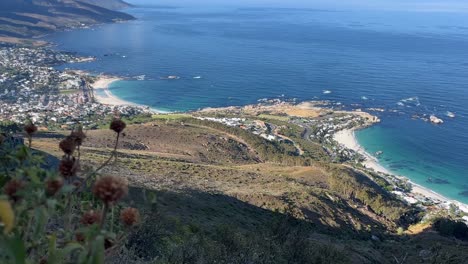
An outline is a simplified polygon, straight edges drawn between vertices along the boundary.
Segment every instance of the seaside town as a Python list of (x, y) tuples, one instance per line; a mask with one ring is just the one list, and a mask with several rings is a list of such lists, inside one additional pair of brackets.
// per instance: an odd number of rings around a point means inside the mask
[(122, 116), (132, 116), (147, 112), (147, 108), (126, 105), (118, 106), (105, 105), (96, 101), (93, 90), (90, 86), (97, 79), (84, 72), (69, 70), (61, 71), (52, 67), (64, 64), (89, 62), (95, 59), (91, 57), (80, 57), (71, 53), (59, 52), (44, 48), (30, 48), (10, 46), (0, 46), (0, 120), (6, 120), (21, 123), (30, 120), (45, 130), (57, 128), (65, 128), (79, 122), (87, 129), (97, 128), (100, 117), (118, 112)]

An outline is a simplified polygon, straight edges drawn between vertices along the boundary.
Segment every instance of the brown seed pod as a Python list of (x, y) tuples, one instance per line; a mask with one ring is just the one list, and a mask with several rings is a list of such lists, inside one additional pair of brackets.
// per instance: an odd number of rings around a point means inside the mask
[(64, 183), (62, 178), (50, 178), (52, 179), (48, 179), (45, 183), (46, 187), (45, 186), (46, 194), (49, 196), (53, 196), (63, 187)]
[(66, 154), (68, 155), (72, 155), (75, 150), (76, 146), (76, 144), (75, 139), (70, 136), (68, 136), (59, 143), (59, 146), (62, 151)]
[(80, 222), (85, 225), (92, 225), (96, 223), (100, 223), (102, 217), (100, 213), (95, 211), (96, 210), (91, 210), (89, 211), (84, 213), (81, 218)]
[(6, 183), (4, 189), (5, 194), (13, 201), (15, 202), (19, 201), (22, 197), (21, 196), (18, 192), (22, 189), (24, 188), (25, 184), (24, 182), (19, 180), (13, 179)]
[(85, 242), (85, 235), (82, 233), (78, 232), (76, 233), (75, 234), (75, 239), (76, 241), (81, 243), (84, 242)]
[(39, 264), (48, 264), (48, 258), (45, 256), (41, 258), (39, 262)]
[(113, 120), (110, 125), (110, 129), (116, 132), (117, 133), (121, 133), (126, 127), (126, 123), (119, 119), (113, 119)]
[(70, 135), (71, 138), (74, 139), (76, 146), (81, 146), (84, 140), (85, 138), (86, 140), (86, 134), (80, 129), (76, 131), (73, 131)]
[(128, 187), (126, 182), (123, 178), (112, 176), (105, 176), (98, 179), (95, 183), (93, 189), (93, 194), (107, 205), (112, 205), (124, 197), (128, 192)]
[(24, 126), (24, 131), (30, 136), (36, 132), (37, 132), (38, 128), (33, 123), (29, 123)]
[(140, 220), (140, 216), (139, 211), (135, 208), (126, 208), (122, 210), (120, 214), (120, 219), (125, 225), (129, 227), (137, 224)]
[(75, 158), (70, 159), (66, 158), (62, 159), (59, 165), (59, 171), (61, 175), (65, 178), (69, 178), (75, 176), (79, 168), (77, 167), (80, 167), (75, 164), (76, 161)]

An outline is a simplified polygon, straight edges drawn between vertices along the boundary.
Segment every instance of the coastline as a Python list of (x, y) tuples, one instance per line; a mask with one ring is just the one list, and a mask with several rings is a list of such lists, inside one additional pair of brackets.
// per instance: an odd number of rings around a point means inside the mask
[[(398, 175), (390, 171), (381, 165), (376, 157), (367, 152), (359, 143), (355, 135), (356, 130), (362, 129), (362, 127), (355, 127), (355, 128), (340, 130), (333, 135), (334, 140), (347, 148), (355, 151), (365, 157), (363, 164), (366, 168), (398, 178), (403, 178), (411, 184), (412, 189), (408, 196), (403, 195), (404, 199), (411, 203), (418, 200), (421, 196), (430, 199), (441, 207), (448, 208), (450, 204), (454, 204), (458, 206), (461, 211), (468, 213), (468, 204), (463, 203), (446, 197), (428, 188), (412, 182), (409, 178), (402, 175)], [(110, 85), (115, 82), (124, 79), (117, 77), (104, 75), (100, 75), (96, 81), (92, 85), (93, 89), (99, 92), (94, 94), (95, 99), (102, 104), (117, 106), (122, 106), (126, 105), (130, 106), (149, 107), (123, 100), (114, 95), (109, 89)], [(311, 105), (303, 105), (308, 102), (304, 102), (296, 106), (299, 110), (315, 110), (314, 115), (316, 115), (324, 109), (313, 104)], [(156, 109), (149, 108), (151, 112), (162, 114), (169, 113), (171, 112), (160, 111)], [(359, 111), (360, 112), (352, 112), (365, 117), (374, 117), (367, 113)], [(212, 109), (208, 108), (200, 111), (218, 110), (218, 108)], [(311, 115), (311, 113), (307, 112), (307, 116)], [(373, 122), (374, 122), (379, 119), (374, 119)], [(274, 108), (278, 108), (277, 104)]]
[(104, 75), (97, 76), (97, 80), (93, 83), (91, 85), (94, 91), (94, 97), (97, 102), (105, 105), (118, 106), (133, 106), (138, 107), (147, 108), (150, 112), (160, 114), (166, 114), (170, 112), (157, 109), (147, 106), (139, 104), (124, 100), (116, 96), (111, 92), (109, 88), (112, 83), (119, 81), (124, 80), (123, 78), (119, 77)]
[(365, 150), (359, 143), (355, 135), (355, 131), (361, 128), (353, 128), (339, 131), (335, 133), (333, 137), (335, 141), (349, 149), (351, 149), (364, 156), (366, 160), (362, 163), (366, 168), (371, 169), (377, 172), (385, 174), (391, 175), (398, 178), (404, 178), (408, 180), (412, 187), (410, 194), (413, 196), (421, 196), (426, 197), (438, 203), (442, 206), (447, 207), (451, 204), (455, 204), (464, 212), (468, 213), (468, 204), (463, 203), (446, 197), (428, 188), (415, 183), (410, 180), (406, 177), (401, 175), (397, 175), (384, 167), (379, 163), (378, 159), (367, 152)]
[(91, 85), (94, 91), (94, 96), (97, 101), (102, 104), (117, 106), (124, 105), (138, 106), (138, 105), (121, 99), (115, 96), (110, 92), (109, 88), (111, 84), (117, 81), (123, 80), (122, 78), (114, 77), (110, 76), (100, 75), (96, 81)]

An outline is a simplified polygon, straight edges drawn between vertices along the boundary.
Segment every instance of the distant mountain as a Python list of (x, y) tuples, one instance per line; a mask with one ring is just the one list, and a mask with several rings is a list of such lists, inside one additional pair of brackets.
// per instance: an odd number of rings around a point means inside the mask
[(86, 3), (95, 5), (103, 7), (109, 9), (113, 10), (117, 10), (131, 7), (132, 5), (128, 3), (121, 0), (77, 0)]
[[(104, 6), (115, 8), (121, 7), (125, 7), (125, 2), (118, 0), (0, 0), (0, 37), (28, 38), (34, 36), (45, 34), (57, 30), (94, 24), (130, 20), (135, 19), (130, 15), (103, 7)], [(99, 6), (94, 4), (99, 3)]]

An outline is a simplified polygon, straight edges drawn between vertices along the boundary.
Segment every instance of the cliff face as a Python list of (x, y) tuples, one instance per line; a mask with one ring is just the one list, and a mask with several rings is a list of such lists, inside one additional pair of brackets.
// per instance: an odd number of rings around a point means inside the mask
[[(52, 32), (52, 31), (77, 26), (128, 20), (134, 19), (132, 16), (118, 11), (108, 9), (103, 6), (115, 7), (122, 6), (123, 2), (111, 0), (107, 1), (85, 0), (86, 2), (74, 0), (2, 0), (0, 3), (0, 37), (7, 37), (26, 38)], [(98, 6), (89, 3), (96, 3), (101, 2), (102, 6)]]

